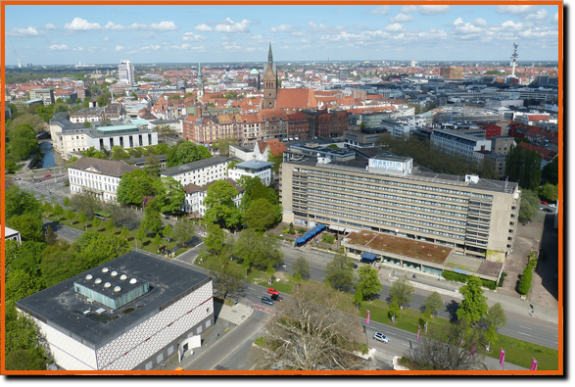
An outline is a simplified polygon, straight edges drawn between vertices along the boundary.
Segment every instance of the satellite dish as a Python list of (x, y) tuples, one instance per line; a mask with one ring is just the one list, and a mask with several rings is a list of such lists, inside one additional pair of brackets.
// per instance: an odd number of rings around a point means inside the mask
[(94, 277), (90, 274), (89, 274), (88, 275), (87, 274), (85, 278), (86, 280), (90, 280)]
[(104, 288), (108, 288), (111, 287), (111, 283), (110, 282), (106, 282), (104, 285)]
[(127, 278), (128, 277), (124, 274), (123, 273), (120, 277), (120, 280), (126, 280)]
[(97, 278), (95, 281), (96, 284), (99, 284), (103, 281), (99, 278)]
[(112, 271), (111, 273), (111, 277), (112, 276), (114, 277), (118, 275), (118, 272), (116, 271)]
[(105, 266), (102, 270), (103, 273), (108, 273), (109, 269), (106, 267)]
[(114, 286), (114, 292), (120, 292), (122, 290), (120, 286), (116, 286), (115, 288)]
[(136, 278), (132, 278), (130, 281), (130, 284), (136, 284), (137, 283), (137, 279)]

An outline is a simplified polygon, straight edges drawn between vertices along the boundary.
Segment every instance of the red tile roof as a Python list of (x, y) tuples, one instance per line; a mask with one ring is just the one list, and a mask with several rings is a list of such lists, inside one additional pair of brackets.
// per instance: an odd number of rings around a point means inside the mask
[(277, 92), (276, 108), (285, 109), (297, 109), (318, 108), (318, 102), (316, 98), (312, 89), (278, 89)]
[(557, 153), (553, 151), (549, 150), (545, 148), (524, 142), (521, 142), (517, 145), (525, 149), (532, 151), (536, 151), (541, 154), (543, 160), (550, 161), (556, 156), (557, 156)]

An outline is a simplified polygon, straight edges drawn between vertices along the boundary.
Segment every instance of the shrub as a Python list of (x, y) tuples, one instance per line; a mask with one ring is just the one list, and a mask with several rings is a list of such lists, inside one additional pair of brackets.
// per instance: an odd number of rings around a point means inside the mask
[(520, 282), (518, 286), (518, 292), (523, 295), (525, 295), (529, 292), (532, 280), (532, 277), (533, 267), (530, 261), (529, 263), (525, 269), (524, 269)]
[[(453, 272), (451, 271), (445, 271), (444, 269), (443, 276), (444, 278), (448, 280), (459, 281), (457, 282), (467, 283), (470, 276), (465, 274)], [(481, 279), (482, 283), (482, 286), (486, 287), (489, 289), (494, 290), (496, 289), (496, 285), (495, 281)]]
[(499, 287), (501, 287), (505, 279), (505, 278), (508, 274), (505, 272), (503, 272), (500, 279), (498, 286)]
[(335, 242), (335, 237), (326, 233), (323, 233), (322, 236), (321, 241), (325, 243), (332, 244)]

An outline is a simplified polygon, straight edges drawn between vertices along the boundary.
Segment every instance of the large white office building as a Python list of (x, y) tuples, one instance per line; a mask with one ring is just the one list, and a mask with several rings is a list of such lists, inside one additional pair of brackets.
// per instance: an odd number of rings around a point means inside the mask
[(478, 161), (475, 152), (491, 151), (491, 141), (468, 134), (460, 133), (456, 131), (444, 129), (434, 129), (430, 138), (431, 146), (443, 149), (444, 152), (450, 153), (463, 156), (469, 161), (473, 160)]
[(255, 160), (251, 160), (235, 165), (234, 169), (230, 169), (229, 173), (229, 177), (233, 179), (234, 181), (238, 181), (242, 176), (259, 177), (264, 185), (268, 186), (271, 184), (273, 177), (273, 169), (274, 163), (265, 161)]
[(213, 181), (225, 179), (227, 177), (228, 165), (232, 160), (231, 158), (223, 157), (213, 157), (201, 160), (194, 162), (181, 165), (174, 167), (166, 168), (161, 170), (161, 177), (172, 177), (184, 186), (191, 184), (198, 186), (203, 186)]
[(122, 60), (119, 66), (118, 67), (119, 83), (132, 84), (136, 83), (135, 82), (135, 76), (134, 67), (130, 62), (129, 60)]
[(113, 202), (117, 201), (117, 191), (121, 178), (124, 174), (138, 169), (137, 167), (127, 164), (123, 161), (104, 160), (87, 157), (83, 157), (68, 166), (69, 181), (71, 194), (75, 194), (85, 192), (90, 192), (98, 199), (105, 202), (109, 201)]

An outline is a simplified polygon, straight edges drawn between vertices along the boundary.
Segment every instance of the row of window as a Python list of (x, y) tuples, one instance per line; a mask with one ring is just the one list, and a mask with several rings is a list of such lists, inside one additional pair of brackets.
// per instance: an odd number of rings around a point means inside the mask
[(93, 174), (88, 173), (79, 171), (72, 169), (70, 169), (69, 174), (72, 176), (85, 177), (83, 178), (99, 181), (112, 183), (119, 184), (120, 179), (118, 178), (114, 178), (106, 176)]
[(336, 212), (332, 211), (327, 211), (324, 209), (314, 208), (310, 207), (309, 210), (331, 215), (342, 217), (351, 218), (370, 222), (375, 223), (383, 224), (394, 227), (406, 229), (432, 234), (440, 235), (457, 239), (465, 239), (465, 237), (460, 235), (453, 234), (431, 229), (429, 229), (402, 224), (369, 218), (351, 215)]
[[(391, 207), (385, 207), (373, 206), (361, 203), (357, 203), (334, 199), (330, 199), (323, 196), (317, 196), (309, 195), (310, 199), (311, 198), (344, 204), (351, 206), (369, 208), (378, 211), (391, 212), (409, 216), (427, 219), (430, 219), (442, 222), (458, 224), (462, 225), (466, 225), (465, 221), (456, 220), (447, 218), (439, 217), (423, 214), (415, 213), (407, 211), (403, 211), (395, 209), (395, 205), (391, 203), (387, 203), (373, 200), (373, 202), (380, 204), (387, 204)], [(308, 190), (312, 192), (316, 190)]]
[(347, 182), (334, 179), (327, 179), (316, 177), (311, 176), (308, 180), (313, 180), (329, 182), (333, 183), (344, 184), (359, 187), (363, 187), (375, 190), (380, 190), (402, 194), (407, 195), (415, 196), (426, 197), (438, 200), (445, 200), (454, 201), (462, 203), (468, 203), (468, 199), (462, 199), (449, 197), (438, 195), (430, 194), (426, 194), (414, 191), (408, 191), (399, 189), (383, 187), (375, 186), (366, 184)]
[[(465, 229), (429, 222), (426, 222), (399, 217), (383, 214), (379, 214), (379, 216), (385, 218), (394, 220), (402, 222), (403, 228), (406, 223), (413, 223), (425, 226), (436, 227), (449, 230), (455, 232), (465, 233)], [(317, 205), (323, 207), (332, 208), (344, 211), (349, 211), (349, 208), (337, 206), (329, 204), (321, 203), (313, 203), (313, 205)], [(368, 215), (374, 215), (374, 211), (368, 211), (354, 210), (354, 212), (363, 214)]]
[(321, 184), (313, 183), (309, 183), (309, 186), (313, 186), (326, 189), (332, 190), (336, 190), (348, 192), (358, 196), (364, 195), (368, 195), (386, 198), (387, 199), (399, 200), (404, 201), (432, 206), (435, 206), (453, 209), (463, 211), (467, 211), (466, 207), (459, 206), (442, 203), (416, 199), (408, 198), (407, 197), (375, 193), (376, 192), (364, 191), (340, 187)]
[[(479, 194), (466, 191), (454, 190), (455, 189), (444, 188), (408, 183), (365, 177), (353, 175), (348, 175), (319, 171), (302, 169), (302, 172), (312, 174), (339, 177), (347, 179), (358, 180), (380, 184), (393, 185), (409, 188), (446, 193), (458, 195), (468, 196), (485, 199), (493, 199), (492, 195)], [(447, 200), (453, 199), (451, 197)]]

